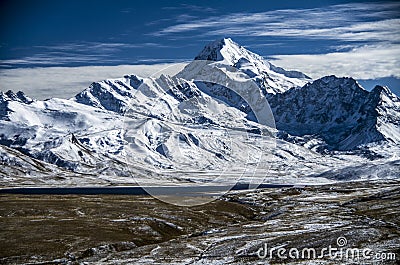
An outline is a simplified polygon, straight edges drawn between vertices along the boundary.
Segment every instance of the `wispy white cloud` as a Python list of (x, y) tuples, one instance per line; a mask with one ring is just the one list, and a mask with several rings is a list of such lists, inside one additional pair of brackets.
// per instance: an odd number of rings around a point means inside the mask
[(175, 18), (177, 22), (185, 22), (190, 21), (197, 18), (197, 17), (192, 15), (186, 14), (183, 14), (179, 15)]
[(170, 6), (164, 7), (161, 9), (168, 10), (182, 10), (196, 12), (209, 13), (213, 13), (217, 10), (211, 7), (207, 7), (198, 5), (188, 4), (181, 4), (178, 6)]
[[(189, 22), (176, 23), (153, 33), (154, 36), (161, 36), (189, 38), (195, 35), (209, 38), (215, 36), (243, 37), (257, 40), (257, 43), (249, 45), (249, 48), (273, 45), (278, 46), (288, 40), (305, 41), (319, 45), (319, 41), (325, 41), (324, 47), (308, 47), (304, 49), (304, 44), (299, 44), (299, 49), (326, 52), (326, 54), (305, 54), (285, 55), (283, 50), (281, 54), (272, 57), (274, 63), (287, 69), (298, 69), (315, 78), (330, 74), (335, 74), (341, 76), (351, 76), (362, 79), (370, 79), (393, 76), (400, 77), (400, 2), (376, 2), (374, 3), (352, 3), (305, 9), (289, 9), (250, 13), (239, 12), (221, 16), (211, 16), (201, 19), (194, 19)], [(266, 43), (262, 43), (261, 40), (268, 40), (268, 37), (272, 38)], [(292, 46), (291, 54), (295, 52)], [(296, 45), (292, 42), (289, 46)]]
[[(252, 31), (249, 35), (254, 36), (279, 36), (290, 37), (313, 38), (337, 40), (346, 41), (381, 42), (385, 41), (396, 42), (400, 41), (400, 19), (386, 19), (381, 21), (371, 22), (360, 22), (345, 26), (325, 28), (309, 28), (309, 29), (289, 27), (282, 27), (278, 30), (261, 27)], [(219, 30), (212, 33), (219, 34), (223, 33)]]
[(135, 48), (152, 47), (167, 47), (159, 43), (148, 42), (142, 43), (130, 43), (114, 42), (110, 43), (92, 42), (80, 42), (78, 43), (70, 43), (57, 45), (39, 46), (34, 46), (34, 48), (42, 48), (50, 50), (74, 51), (83, 51), (81, 52), (90, 51), (105, 52), (109, 51), (113, 51), (121, 49)]
[(393, 77), (400, 78), (400, 44), (388, 44), (386, 45), (368, 45), (353, 49), (347, 52), (336, 52), (324, 54), (310, 54), (288, 55), (278, 55), (270, 57), (272, 63), (287, 69), (298, 69), (314, 78), (318, 78), (330, 74), (334, 74), (338, 76), (350, 76), (359, 79), (374, 79), (386, 77)]
[(390, 3), (358, 3), (330, 6), (322, 8), (304, 9), (294, 9), (278, 10), (254, 13), (237, 13), (221, 16), (213, 16), (203, 19), (199, 19), (184, 23), (177, 23), (152, 34), (156, 36), (174, 35), (196, 31), (201, 31), (200, 34), (208, 36), (264, 36), (333, 39), (348, 41), (400, 41), (400, 16), (398, 11), (400, 8), (400, 3), (396, 2)]
[(13, 66), (23, 66), (28, 65), (26, 66), (37, 65), (49, 65), (47, 66), (56, 65), (61, 65), (73, 63), (93, 63), (97, 62), (100, 58), (104, 63), (108, 63), (113, 62), (114, 59), (107, 59), (107, 55), (81, 55), (71, 54), (63, 52), (51, 52), (49, 53), (39, 53), (32, 56), (23, 57), (19, 59), (12, 59), (0, 60), (0, 64), (2, 67)]
[(162, 73), (175, 74), (184, 67), (187, 63), (177, 63), (169, 64), (161, 63), (163, 64), (143, 65), (130, 65), (108, 66), (92, 66), (70, 67), (46, 67), (28, 68), (0, 69), (0, 90), (3, 91), (11, 90), (16, 91), (20, 90), (24, 92), (29, 96), (38, 99), (44, 99), (53, 97), (64, 98), (70, 98), (89, 86), (92, 82), (99, 81), (110, 78), (121, 78), (127, 74), (136, 74), (143, 77), (156, 76), (159, 70), (164, 69)]
[(135, 44), (136, 43), (110, 43), (88, 42), (83, 42), (79, 43), (69, 43), (57, 45), (37, 46), (31, 47), (34, 49), (38, 49), (39, 52), (30, 56), (23, 57), (16, 59), (8, 59), (0, 60), (0, 67), (31, 66), (33, 65), (38, 66), (46, 65), (51, 66), (59, 66), (73, 64), (97, 64), (99, 61), (105, 64), (116, 64), (121, 63), (122, 59), (115, 55), (115, 54), (124, 50), (136, 48), (146, 48), (150, 47), (155, 48), (164, 48), (168, 46), (157, 43), (151, 43), (151, 42)]

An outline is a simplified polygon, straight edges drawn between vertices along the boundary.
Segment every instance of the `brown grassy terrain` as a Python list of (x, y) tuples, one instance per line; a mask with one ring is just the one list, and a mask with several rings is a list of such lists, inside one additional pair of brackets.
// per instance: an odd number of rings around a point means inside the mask
[(223, 226), (247, 221), (254, 217), (254, 210), (249, 206), (220, 200), (201, 206), (191, 208), (174, 206), (149, 197), (113, 195), (84, 196), (68, 195), (0, 195), (0, 256), (3, 262), (15, 262), (40, 261), (56, 259), (72, 253), (79, 259), (91, 255), (91, 247), (106, 245), (117, 250), (124, 250), (145, 245), (163, 242), (183, 235), (200, 233), (209, 228)]
[[(282, 245), (320, 248), (335, 244), (337, 237), (344, 236), (349, 240), (349, 247), (367, 247), (377, 250), (395, 253), (398, 260), (366, 262), (363, 264), (397, 264), (400, 257), (400, 184), (397, 180), (385, 182), (360, 182), (298, 188), (267, 189), (250, 192), (239, 192), (231, 193), (216, 201), (196, 207), (180, 207), (164, 203), (149, 196), (103, 195), (0, 195), (0, 263), (10, 264), (39, 263), (44, 262), (57, 263), (102, 262), (106, 264), (196, 264), (217, 262), (235, 264), (247, 264), (264, 263), (254, 254), (266, 241), (272, 246)], [(274, 264), (306, 264), (307, 260), (282, 260), (275, 257), (267, 262)], [(325, 257), (316, 261), (322, 264), (338, 264)]]

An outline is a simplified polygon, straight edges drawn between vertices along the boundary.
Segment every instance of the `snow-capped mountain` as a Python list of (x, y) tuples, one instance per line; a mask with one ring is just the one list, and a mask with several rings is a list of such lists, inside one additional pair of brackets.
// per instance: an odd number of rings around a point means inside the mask
[(302, 87), (292, 89), (281, 94), (277, 94), (269, 98), (269, 102), (273, 110), (277, 128), (295, 136), (314, 135), (321, 137), (331, 149), (342, 150), (352, 150), (363, 144), (385, 140), (396, 144), (400, 144), (400, 99), (386, 87), (376, 86), (370, 93), (364, 89), (352, 78), (338, 78), (334, 76), (326, 76)]
[[(261, 131), (263, 126), (245, 119), (246, 114), (212, 98), (186, 83), (175, 83), (178, 79), (163, 76), (159, 79), (145, 79), (142, 87), (136, 88), (130, 85), (130, 77), (125, 84), (120, 80), (109, 80), (101, 83), (104, 87), (95, 84), (71, 100), (57, 99), (42, 101), (23, 102), (20, 98), (23, 94), (14, 95), (11, 91), (1, 95), (2, 113), (0, 141), (5, 146), (19, 151), (9, 155), (5, 152), (2, 162), (14, 168), (26, 161), (26, 156), (76, 173), (93, 176), (94, 174), (110, 179), (122, 178), (123, 182), (128, 181), (133, 182), (132, 175), (145, 179), (151, 175), (160, 182), (167, 176), (190, 179), (187, 172), (197, 171), (196, 176), (202, 175), (202, 170), (214, 175), (202, 176), (201, 181), (213, 178), (226, 168), (242, 174), (249, 163), (256, 165), (261, 148), (272, 145), (260, 136), (253, 138), (250, 143), (246, 131)], [(123, 116), (118, 108), (111, 109), (115, 103), (121, 93), (125, 93), (123, 103), (133, 105)], [(86, 104), (77, 103), (83, 98), (82, 94), (87, 98)], [(29, 173), (21, 172), (28, 175), (38, 169), (33, 166)], [(44, 166), (43, 171), (49, 171)]]
[[(217, 61), (223, 63), (221, 64), (232, 66), (248, 75), (259, 87), (264, 95), (271, 94), (281, 93), (293, 87), (301, 87), (311, 80), (309, 77), (302, 73), (297, 71), (287, 71), (268, 62), (262, 57), (250, 51), (234, 42), (229, 38), (225, 38), (211, 43), (205, 46), (203, 50), (195, 57), (195, 61), (198, 60)], [(210, 84), (208, 84), (209, 88), (208, 89), (209, 93), (216, 94), (218, 97), (221, 93), (221, 87), (214, 87)], [(189, 64), (184, 71), (188, 68), (190, 69), (191, 65)]]
[(275, 66), (260, 56), (250, 51), (236, 43), (229, 38), (225, 38), (211, 43), (205, 46), (203, 50), (195, 57), (195, 60), (222, 61), (221, 63), (235, 67), (245, 73), (257, 83), (263, 91), (265, 93), (272, 93), (270, 94), (280, 93), (294, 87), (302, 86), (311, 80), (307, 75), (297, 71), (288, 71), (282, 68)]
[[(398, 160), (400, 99), (387, 88), (377, 87), (369, 93), (360, 87), (354, 79), (330, 76), (314, 81), (298, 71), (287, 71), (273, 65), (229, 39), (223, 39), (207, 45), (196, 59), (175, 76), (162, 75), (158, 78), (146, 78), (133, 75), (93, 83), (90, 87), (70, 99), (51, 99), (43, 101), (32, 100), (21, 92), (15, 94), (11, 91), (0, 94), (0, 121), (1, 185), (44, 184), (66, 185), (131, 183), (138, 179), (147, 183), (162, 183), (166, 180), (178, 183), (203, 182), (213, 180), (223, 172), (225, 176), (242, 179), (244, 175), (266, 178), (268, 182), (314, 182), (315, 178), (308, 178), (331, 170), (371, 163), (367, 154), (379, 159), (375, 163)], [(274, 114), (281, 139), (274, 138), (277, 133), (272, 117), (255, 117), (255, 113), (262, 113), (266, 116)], [(372, 145), (359, 149), (360, 145), (378, 142), (380, 146)], [(262, 100), (268, 99), (271, 107), (261, 104)], [(324, 152), (328, 150), (346, 150), (351, 152)], [(235, 90), (226, 87), (235, 86), (235, 78), (238, 85)], [(222, 182), (230, 180), (216, 178)]]
[[(221, 100), (230, 105), (239, 108), (248, 112), (251, 110), (242, 107), (246, 104), (241, 97), (234, 93), (232, 90), (218, 84), (196, 80), (186, 80), (188, 75), (198, 74), (195, 68), (199, 66), (199, 61), (215, 61), (221, 64), (213, 66), (221, 71), (224, 78), (226, 72), (234, 69), (243, 73), (259, 87), (261, 93), (265, 95), (270, 95), (283, 92), (293, 87), (300, 87), (312, 80), (303, 73), (296, 71), (287, 71), (281, 68), (277, 67), (266, 61), (260, 56), (251, 52), (234, 42), (229, 38), (225, 38), (206, 45), (193, 62), (188, 65), (180, 72), (176, 75), (176, 79), (172, 81), (170, 77), (162, 76), (161, 80), (147, 79), (134, 75), (127, 75), (123, 78), (92, 83), (90, 87), (75, 96), (75, 100), (80, 103), (113, 111), (123, 113), (129, 105), (137, 105), (131, 103), (133, 96), (138, 88), (153, 87), (152, 83), (161, 81), (169, 83), (168, 93), (174, 93), (171, 88), (183, 86), (192, 89), (199, 90), (212, 97)], [(225, 69), (229, 65), (232, 69)], [(159, 96), (159, 92), (154, 92)]]

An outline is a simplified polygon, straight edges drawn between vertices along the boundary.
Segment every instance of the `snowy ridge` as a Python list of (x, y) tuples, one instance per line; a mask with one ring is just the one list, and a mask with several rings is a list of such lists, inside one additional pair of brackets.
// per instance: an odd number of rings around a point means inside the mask
[[(95, 82), (91, 84), (89, 88), (83, 91), (77, 95), (75, 97), (76, 102), (120, 113), (123, 113), (126, 109), (128, 104), (127, 100), (132, 97), (130, 90), (132, 90), (131, 83), (130, 81), (128, 86), (125, 79), (117, 79), (113, 80), (106, 80), (99, 82)], [(136, 80), (140, 83), (140, 80), (137, 78)], [(127, 78), (131, 81), (130, 77)]]
[[(354, 79), (328, 76), (312, 82), (306, 75), (274, 66), (229, 39), (223, 39), (207, 45), (196, 59), (175, 76), (162, 75), (158, 78), (144, 78), (133, 75), (92, 83), (90, 87), (68, 100), (55, 98), (43, 101), (32, 100), (21, 92), (0, 92), (0, 144), (1, 160), (0, 181), (2, 186), (35, 184), (66, 185), (133, 183), (138, 179), (150, 184), (172, 181), (176, 183), (201, 183), (213, 180), (222, 172), (228, 172), (227, 176), (235, 178), (242, 173), (254, 174), (270, 183), (307, 183), (331, 181), (336, 175), (323, 172), (340, 172), (341, 168), (358, 168), (367, 163), (377, 172), (387, 172), (392, 167), (395, 173), (386, 177), (397, 177), (398, 168), (400, 135), (400, 99), (387, 88), (378, 86), (370, 92), (363, 89)], [(261, 131), (273, 136), (277, 133), (272, 124), (264, 125), (257, 123), (248, 103), (236, 93), (221, 84), (233, 85), (225, 82), (227, 76), (253, 81), (255, 85), (239, 87), (239, 91), (248, 95), (253, 108), (265, 108), (257, 105), (257, 97), (267, 98), (275, 118), (279, 139), (266, 138)], [(220, 84), (206, 82), (207, 72), (203, 80), (194, 80), (193, 75), (201, 60), (214, 61), (210, 65), (215, 68), (213, 80), (221, 80)], [(360, 170), (360, 174), (350, 178), (369, 178), (368, 172)], [(383, 177), (383, 173), (376, 173), (375, 177)], [(386, 170), (378, 170), (383, 163)], [(218, 179), (223, 182), (229, 179)]]
[(398, 144), (400, 143), (400, 98), (390, 91), (388, 87), (376, 86), (372, 92), (378, 95), (377, 105), (376, 103), (377, 121), (376, 128), (385, 138), (393, 143)]
[(321, 137), (332, 149), (343, 150), (352, 150), (361, 145), (383, 140), (387, 140), (396, 144), (400, 143), (399, 133), (400, 109), (400, 99), (387, 89), (378, 86), (370, 92), (366, 91), (353, 78), (338, 78), (334, 76), (327, 76), (308, 84), (301, 88), (293, 89), (281, 94), (274, 95), (268, 99), (273, 111), (277, 128), (296, 136), (313, 135)]
[(257, 83), (264, 94), (272, 94), (281, 93), (293, 87), (299, 87), (304, 85), (312, 79), (300, 72), (294, 71), (287, 71), (282, 68), (275, 66), (264, 60), (264, 58), (248, 50), (234, 42), (229, 38), (225, 38), (206, 45), (202, 51), (195, 58), (195, 60), (200, 60), (219, 61), (223, 64), (233, 66), (245, 73)]
[(29, 104), (33, 102), (33, 100), (25, 95), (22, 91), (19, 91), (15, 94), (10, 90), (5, 93), (4, 94), (1, 90), (0, 93), (0, 102), (4, 102), (12, 100), (15, 101), (23, 102), (24, 103)]

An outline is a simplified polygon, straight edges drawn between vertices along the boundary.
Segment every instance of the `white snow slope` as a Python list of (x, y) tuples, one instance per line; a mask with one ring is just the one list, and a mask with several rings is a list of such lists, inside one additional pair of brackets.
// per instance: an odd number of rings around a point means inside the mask
[[(245, 49), (228, 38), (208, 44), (194, 61), (175, 76), (162, 75), (158, 78), (145, 78), (133, 75), (93, 83), (90, 87), (68, 100), (55, 98), (43, 101), (32, 100), (20, 92), (15, 94), (10, 91), (0, 94), (0, 148), (1, 158), (0, 181), (2, 186), (41, 185), (69, 186), (74, 185), (107, 185), (144, 183), (151, 184), (225, 182), (316, 183), (347, 179), (340, 176), (340, 170), (356, 169), (369, 165), (370, 171), (356, 170), (350, 179), (399, 177), (399, 126), (400, 100), (387, 88), (378, 87), (371, 92), (364, 91), (353, 79), (326, 77), (313, 82), (304, 74), (275, 67), (259, 56)], [(198, 65), (213, 67), (212, 78), (206, 75), (202, 76)], [(272, 108), (262, 103), (266, 98)], [(275, 115), (277, 131), (271, 114)], [(234, 86), (238, 84), (235, 90), (226, 88)], [(218, 80), (218, 84), (214, 83), (209, 80)], [(211, 60), (203, 64), (201, 60)]]

